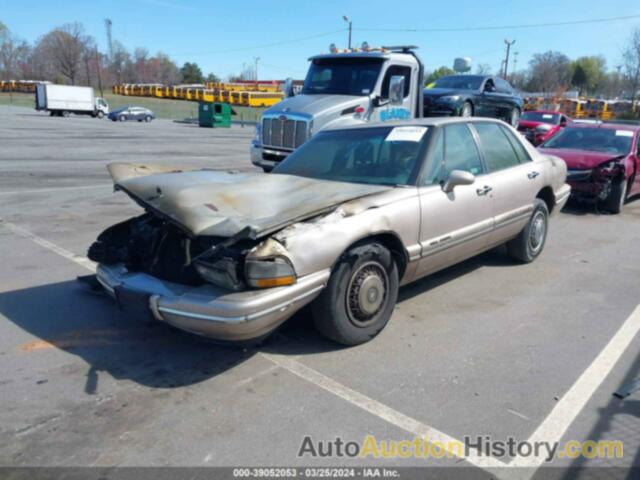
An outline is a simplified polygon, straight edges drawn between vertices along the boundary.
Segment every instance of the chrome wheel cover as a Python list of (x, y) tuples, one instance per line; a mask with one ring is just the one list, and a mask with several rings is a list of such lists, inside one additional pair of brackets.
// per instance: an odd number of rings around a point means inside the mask
[(387, 302), (389, 281), (388, 274), (382, 265), (374, 261), (363, 263), (352, 275), (347, 288), (346, 303), (346, 310), (350, 321), (355, 325), (360, 327), (364, 327), (371, 323), (379, 312), (383, 310)]
[(532, 218), (529, 233), (528, 243), (531, 251), (535, 256), (541, 249), (546, 235), (546, 219), (544, 213), (541, 211), (537, 211)]

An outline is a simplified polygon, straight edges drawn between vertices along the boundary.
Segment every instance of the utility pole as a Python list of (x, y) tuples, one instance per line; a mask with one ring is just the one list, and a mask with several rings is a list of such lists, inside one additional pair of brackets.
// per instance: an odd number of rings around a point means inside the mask
[(506, 39), (504, 41), (507, 47), (506, 50), (506, 54), (504, 66), (503, 77), (504, 78), (506, 79), (508, 71), (509, 55), (511, 46), (516, 42), (516, 40), (508, 41), (510, 40)]
[(112, 31), (112, 21), (109, 19), (105, 19), (105, 23), (107, 38), (107, 43), (109, 59), (111, 61), (113, 61), (113, 52)]
[(512, 76), (517, 73), (517, 61), (519, 53), (518, 51), (514, 52), (513, 68), (512, 73), (513, 71)]
[(103, 87), (102, 83), (101, 72), (101, 55), (98, 51), (97, 46), (96, 46), (94, 51), (96, 60), (97, 70), (98, 84), (100, 92), (100, 97), (104, 97)]
[(352, 22), (348, 16), (344, 15), (343, 14), (343, 19), (347, 24), (348, 22), (348, 49), (351, 49), (352, 35)]
[(257, 83), (258, 79), (258, 63), (260, 59), (260, 57), (254, 57), (254, 65), (255, 63), (254, 72), (254, 79)]

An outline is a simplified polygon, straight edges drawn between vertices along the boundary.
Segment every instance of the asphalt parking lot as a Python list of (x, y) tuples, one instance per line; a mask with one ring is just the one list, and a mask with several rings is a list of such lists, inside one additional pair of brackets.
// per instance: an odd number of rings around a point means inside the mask
[(615, 460), (555, 460), (551, 465), (640, 465), (640, 393), (619, 401), (611, 393), (640, 377), (638, 287), (640, 276), (640, 200), (629, 202), (621, 215), (600, 215), (590, 206), (572, 205), (553, 217), (544, 254), (531, 265), (514, 265), (499, 248), (403, 288), (391, 323), (373, 342), (354, 348), (341, 348), (323, 339), (310, 325), (308, 310), (299, 313), (260, 347), (241, 348), (212, 344), (162, 325), (124, 316), (109, 299), (86, 292), (74, 279), (92, 268), (84, 256), (88, 247), (102, 229), (141, 211), (122, 193), (113, 194), (105, 165), (114, 161), (155, 162), (170, 165), (194, 165), (217, 169), (252, 169), (247, 151), (253, 128), (207, 129), (160, 120), (148, 124), (112, 122), (81, 117), (52, 118), (24, 109), (0, 107), (0, 453), (0, 465), (75, 466), (209, 466), (342, 465), (439, 466), (462, 465), (480, 469), (510, 465), (537, 467), (543, 463), (539, 457), (494, 458), (472, 453), (467, 459), (407, 460), (297, 457), (304, 435), (320, 441), (360, 441), (370, 433), (381, 439), (490, 437), (502, 440), (624, 440), (624, 458)]

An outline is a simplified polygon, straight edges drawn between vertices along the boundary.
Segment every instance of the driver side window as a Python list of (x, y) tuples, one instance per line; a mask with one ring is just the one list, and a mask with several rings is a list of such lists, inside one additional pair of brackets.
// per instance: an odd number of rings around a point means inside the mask
[(424, 186), (445, 183), (453, 170), (460, 170), (469, 172), (476, 176), (483, 173), (482, 162), (474, 139), (471, 132), (466, 124), (456, 124), (443, 127), (435, 140), (436, 144), (433, 149), (421, 182)]
[(385, 99), (389, 98), (389, 90), (391, 78), (393, 76), (402, 76), (405, 78), (404, 85), (404, 90), (403, 97), (407, 98), (409, 95), (411, 84), (411, 67), (406, 66), (392, 65), (386, 71), (381, 90), (381, 97)]

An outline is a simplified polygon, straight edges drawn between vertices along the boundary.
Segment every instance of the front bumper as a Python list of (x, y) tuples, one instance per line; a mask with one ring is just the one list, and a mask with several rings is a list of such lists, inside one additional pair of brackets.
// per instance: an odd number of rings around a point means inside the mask
[(558, 212), (564, 207), (568, 200), (571, 194), (571, 186), (565, 182), (558, 190), (554, 192), (555, 200), (555, 205), (554, 212)]
[(122, 265), (101, 265), (97, 268), (97, 280), (109, 294), (117, 300), (121, 308), (137, 310), (126, 303), (142, 298), (154, 318), (186, 331), (213, 339), (227, 341), (246, 341), (259, 338), (270, 333), (302, 307), (316, 298), (327, 284), (330, 274), (329, 269), (299, 278), (295, 285), (259, 290), (250, 290), (235, 292), (208, 284), (195, 287), (168, 282), (144, 273), (130, 272)]
[(591, 200), (604, 200), (610, 195), (612, 184), (615, 178), (619, 178), (621, 172), (617, 171), (609, 175), (604, 174), (597, 168), (593, 169), (575, 170), (568, 170), (567, 181), (572, 186), (572, 196), (578, 199)]
[(252, 144), (250, 148), (250, 152), (251, 162), (255, 165), (265, 169), (270, 170), (274, 168), (291, 153), (290, 151), (278, 150), (273, 150)]

